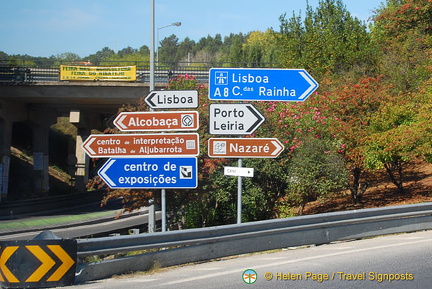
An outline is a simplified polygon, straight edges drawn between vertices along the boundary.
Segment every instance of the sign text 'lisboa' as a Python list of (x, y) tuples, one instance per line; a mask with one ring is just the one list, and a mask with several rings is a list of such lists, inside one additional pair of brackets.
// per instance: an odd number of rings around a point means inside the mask
[(303, 101), (313, 93), (318, 87), (318, 83), (303, 69), (252, 69), (230, 68), (211, 68), (209, 76), (209, 98), (212, 100), (239, 100), (262, 101)]

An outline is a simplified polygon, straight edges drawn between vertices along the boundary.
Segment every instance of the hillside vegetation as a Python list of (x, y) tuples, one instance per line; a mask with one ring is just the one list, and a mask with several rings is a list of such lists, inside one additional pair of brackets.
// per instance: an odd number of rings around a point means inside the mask
[[(304, 15), (281, 13), (279, 30), (256, 31), (245, 34), (233, 34), (223, 39), (219, 35), (206, 37), (197, 42), (187, 39), (180, 42), (174, 34), (160, 42), (159, 61), (172, 65), (184, 61), (202, 61), (236, 67), (263, 67), (304, 68), (321, 84), (317, 92), (303, 103), (271, 102), (253, 103), (266, 116), (266, 121), (256, 132), (255, 137), (275, 137), (285, 144), (285, 151), (276, 159), (245, 159), (242, 166), (255, 168), (255, 178), (245, 178), (243, 182), (243, 221), (253, 221), (313, 212), (383, 205), (411, 198), (421, 201), (429, 200), (429, 183), (421, 181), (429, 177), (430, 169), (418, 173), (432, 158), (432, 64), (432, 2), (428, 0), (388, 0), (372, 14), (369, 26), (352, 16), (340, 0), (321, 0), (317, 8), (307, 7)], [(189, 228), (234, 223), (236, 219), (237, 179), (223, 175), (223, 165), (236, 165), (236, 160), (207, 158), (208, 122), (208, 101), (206, 85), (199, 85), (191, 75), (181, 75), (172, 79), (168, 89), (197, 89), (200, 94), (200, 135), (201, 143), (199, 186), (197, 190), (171, 190), (166, 194), (171, 228)], [(103, 61), (148, 61), (148, 51), (146, 47), (135, 49), (128, 47), (116, 53), (107, 47), (84, 59), (96, 64)], [(106, 198), (123, 197), (126, 206), (132, 210), (146, 204), (150, 198), (160, 199), (159, 190), (112, 190)], [(121, 110), (149, 110), (144, 102), (133, 105), (125, 105)], [(64, 59), (78, 58), (73, 53), (61, 55)], [(91, 186), (104, 186), (100, 180), (94, 179)]]

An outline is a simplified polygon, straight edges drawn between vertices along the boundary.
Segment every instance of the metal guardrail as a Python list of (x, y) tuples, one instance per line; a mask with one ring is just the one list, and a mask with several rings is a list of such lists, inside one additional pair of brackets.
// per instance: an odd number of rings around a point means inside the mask
[[(28, 84), (44, 82), (60, 82), (60, 72), (59, 68), (49, 67), (27, 68), (5, 67), (0, 67), (0, 83)], [(196, 77), (197, 81), (201, 83), (208, 81), (208, 70), (203, 70), (202, 67), (188, 67), (186, 68), (180, 68), (173, 70), (166, 70), (160, 69), (155, 71), (155, 83), (167, 83), (169, 79), (177, 76), (178, 75), (190, 74)], [(150, 70), (138, 67), (137, 66), (136, 81), (134, 82), (149, 82), (150, 76)], [(61, 82), (67, 82), (66, 80)]]
[(156, 263), (162, 267), (206, 260), (247, 253), (297, 246), (315, 244), (323, 244), (338, 241), (376, 236), (381, 235), (432, 229), (432, 203), (420, 204), (322, 214), (239, 224), (215, 227), (130, 236), (110, 237), (85, 240), (78, 240), (78, 258), (95, 255), (122, 254), (137, 251), (148, 250), (135, 256), (123, 257), (95, 263), (80, 263), (77, 270), (76, 282), (81, 282), (105, 278), (121, 273), (148, 270)]
[[(155, 68), (155, 83), (167, 83), (169, 78), (175, 77), (181, 75), (189, 74), (195, 76), (198, 82), (203, 83), (208, 81), (208, 73), (210, 68), (215, 67), (267, 67), (274, 67), (274, 64), (268, 63), (257, 63), (259, 64), (243, 63), (215, 62), (181, 62), (177, 63), (159, 63)], [(60, 64), (72, 64), (67, 62), (54, 65), (50, 64), (42, 65), (29, 65), (24, 62), (19, 65), (19, 61), (13, 65), (5, 63), (0, 63), (0, 83), (4, 82), (8, 83), (21, 84), (27, 83), (28, 84), (39, 82), (56, 82), (60, 81)], [(110, 61), (97, 63), (93, 66), (124, 66), (135, 65), (137, 68), (137, 77), (136, 82), (149, 82), (150, 75), (149, 62), (143, 61), (122, 61), (120, 62)], [(84, 65), (79, 63), (78, 65)]]

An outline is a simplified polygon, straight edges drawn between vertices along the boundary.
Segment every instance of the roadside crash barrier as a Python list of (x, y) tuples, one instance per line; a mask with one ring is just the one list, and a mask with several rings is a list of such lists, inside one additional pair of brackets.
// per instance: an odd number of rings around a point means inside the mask
[(32, 240), (24, 241), (4, 241), (0, 242), (0, 287), (5, 288), (41, 288), (65, 286), (74, 284), (75, 280), (77, 253), (77, 240), (62, 239), (55, 235), (50, 231), (46, 231), (41, 233)]

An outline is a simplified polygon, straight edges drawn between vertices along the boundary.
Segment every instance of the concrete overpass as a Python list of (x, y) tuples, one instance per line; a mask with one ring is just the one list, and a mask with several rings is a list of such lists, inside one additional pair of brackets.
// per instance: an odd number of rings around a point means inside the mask
[[(34, 182), (32, 196), (41, 196), (47, 193), (49, 189), (48, 178), (49, 149), (48, 144), (48, 134), (50, 126), (57, 123), (57, 118), (63, 116), (69, 117), (70, 122), (76, 126), (78, 130), (75, 147), (64, 153), (68, 158), (68, 162), (76, 166), (75, 179), (75, 187), (77, 191), (84, 191), (88, 178), (88, 162), (84, 153), (81, 148), (81, 144), (89, 135), (92, 129), (104, 130), (106, 126), (104, 121), (117, 113), (118, 109), (124, 104), (134, 104), (141, 98), (149, 94), (149, 84), (144, 82), (61, 82), (57, 81), (45, 82), (8, 81), (0, 83), (0, 201), (14, 199), (13, 192), (8, 186), (11, 155), (12, 136), (17, 123), (27, 123), (32, 129), (32, 144), (34, 167), (33, 179), (23, 180), (23, 182)], [(157, 83), (155, 90), (162, 90), (167, 84)]]

